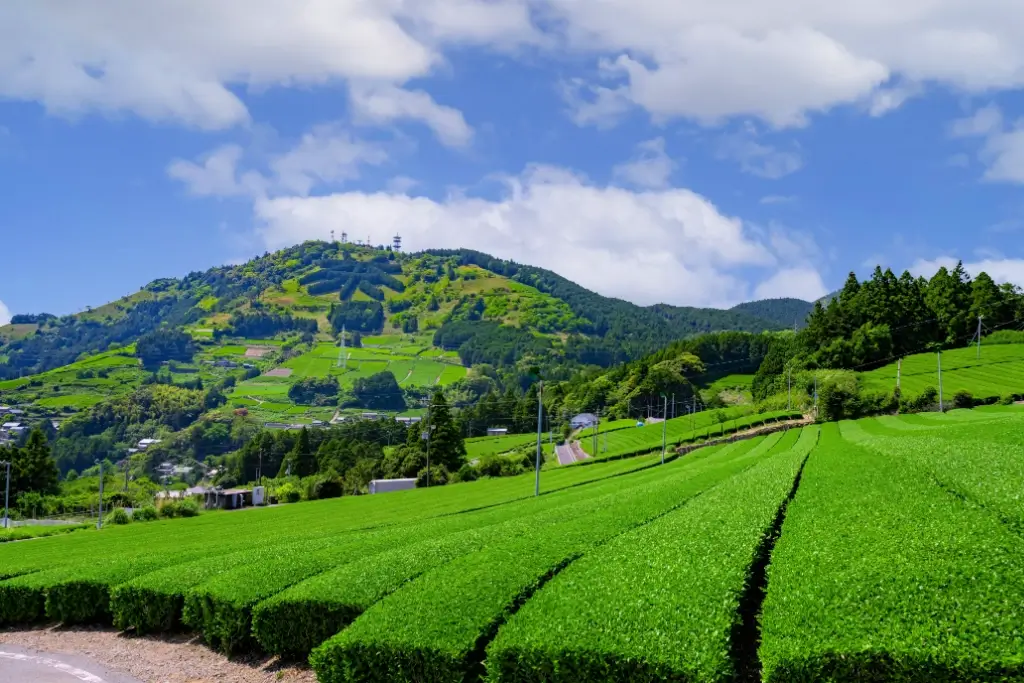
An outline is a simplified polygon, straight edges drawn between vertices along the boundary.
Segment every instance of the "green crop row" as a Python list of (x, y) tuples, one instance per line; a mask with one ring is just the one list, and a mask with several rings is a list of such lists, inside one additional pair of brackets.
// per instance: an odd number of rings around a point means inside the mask
[(760, 654), (764, 681), (783, 683), (801, 681), (1010, 681), (1024, 678), (1020, 605), (1024, 603), (1024, 552), (1019, 539), (996, 516), (945, 491), (915, 461), (887, 448), (884, 453), (842, 439), (837, 424), (822, 427), (822, 443), (807, 463), (798, 495), (790, 506), (768, 570), (768, 592), (763, 608)]
[(486, 662), (490, 681), (631, 681), (637, 680), (734, 681), (733, 634), (740, 626), (740, 599), (754, 563), (773, 532), (796, 482), (798, 472), (817, 441), (817, 426), (790, 433), (769, 459), (718, 486), (674, 512), (618, 538), (574, 564), (549, 584), (506, 624), (488, 649)]
[(552, 521), (524, 536), (520, 535), (456, 559), (419, 577), (372, 606), (346, 629), (314, 651), (310, 659), (321, 682), (377, 680), (385, 681), (460, 680), (480, 671), (482, 655), (479, 644), (491, 636), (508, 613), (529, 597), (536, 589), (565, 566), (607, 540), (658, 517), (755, 462), (757, 457), (745, 452), (749, 444), (732, 444), (710, 457), (684, 467), (662, 470), (666, 475), (648, 483), (589, 500), (587, 514), (567, 521)]
[[(691, 429), (689, 418), (678, 418), (667, 421), (664, 438), (670, 449), (674, 446), (711, 439), (749, 428), (802, 417), (800, 411), (775, 411), (770, 413), (740, 416), (721, 423), (711, 422), (707, 413), (700, 414), (701, 418), (708, 421), (702, 426), (698, 424), (695, 429)], [(597, 438), (597, 452), (594, 453), (593, 439), (581, 439), (581, 446), (596, 459), (616, 459), (642, 454), (661, 449), (663, 441), (662, 425), (657, 424), (639, 428), (618, 430)]]
[[(274, 596), (256, 607), (253, 620), (254, 634), (265, 651), (293, 656), (305, 655), (316, 646), (339, 631), (372, 605), (404, 584), (423, 573), (459, 557), (481, 549), (484, 545), (530, 534), (533, 530), (557, 521), (564, 522), (588, 513), (596, 505), (593, 500), (658, 480), (676, 468), (671, 466), (668, 470), (649, 470), (631, 475), (627, 480), (609, 480), (480, 513), (475, 513), (476, 526), (466, 530), (451, 528), (448, 533), (425, 534), (420, 542), (376, 555), (366, 556), (339, 568), (316, 576)], [(716, 448), (710, 448), (679, 466), (691, 467), (715, 455)], [(731, 449), (729, 457), (738, 457), (755, 444), (751, 443)]]

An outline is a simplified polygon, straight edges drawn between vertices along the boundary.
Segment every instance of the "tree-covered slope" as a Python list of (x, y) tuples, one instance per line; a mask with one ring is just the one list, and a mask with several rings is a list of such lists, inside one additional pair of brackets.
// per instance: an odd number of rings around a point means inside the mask
[(795, 326), (801, 328), (805, 326), (807, 317), (814, 308), (814, 304), (800, 299), (792, 298), (774, 298), (742, 303), (728, 310), (732, 312), (744, 314), (772, 322), (779, 326), (791, 328)]
[[(549, 355), (566, 362), (606, 366), (639, 357), (683, 337), (716, 330), (760, 331), (785, 326), (740, 310), (698, 309), (663, 305), (644, 307), (596, 294), (552, 272), (499, 259), (472, 250), (434, 251), (405, 255), (382, 249), (313, 241), (256, 258), (246, 263), (191, 273), (182, 279), (156, 279), (131, 296), (71, 316), (22, 315), (0, 330), (0, 380), (31, 376), (73, 363), (85, 356), (128, 344), (161, 327), (188, 328), (193, 334), (261, 338), (292, 332), (334, 337), (342, 328), (366, 334), (439, 330), (450, 324), (488, 322), (487, 338), (502, 337), (497, 345), (508, 348), (510, 338), (527, 334), (542, 341), (528, 344), (541, 355)], [(477, 340), (475, 356), (480, 362), (493, 362), (498, 355), (485, 350), (492, 342)]]

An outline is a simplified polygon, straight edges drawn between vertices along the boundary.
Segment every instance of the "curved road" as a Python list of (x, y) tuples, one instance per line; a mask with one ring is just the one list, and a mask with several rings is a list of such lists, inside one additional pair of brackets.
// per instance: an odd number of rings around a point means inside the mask
[(114, 672), (108, 668), (95, 662), (87, 657), (77, 655), (42, 652), (7, 644), (0, 644), (0, 683), (143, 683), (137, 679), (127, 675)]

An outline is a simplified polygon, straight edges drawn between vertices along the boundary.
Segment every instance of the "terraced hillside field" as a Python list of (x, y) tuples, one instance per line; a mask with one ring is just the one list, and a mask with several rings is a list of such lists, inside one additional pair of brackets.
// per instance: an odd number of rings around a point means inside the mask
[(655, 455), (544, 472), (541, 497), (532, 497), (533, 475), (410, 491), (95, 530), (0, 546), (0, 625), (48, 620), (74, 624), (107, 623), (149, 634), (186, 628), (226, 653), (257, 651), (309, 659), (320, 681), (654, 681), (1011, 681), (1024, 679), (1019, 606), (1024, 603), (1023, 462), (1019, 456), (1024, 412), (1010, 407), (815, 425), (691, 452), (662, 466)]
[[(949, 401), (957, 391), (968, 391), (976, 399), (990, 399), (1008, 395), (1024, 395), (1024, 344), (994, 344), (981, 346), (980, 359), (975, 347), (946, 350), (942, 352), (942, 384), (944, 397)], [(901, 391), (904, 396), (917, 396), (929, 387), (938, 389), (938, 358), (934, 352), (909, 356), (903, 359), (901, 377)], [(860, 374), (865, 385), (868, 389), (890, 392), (896, 387), (897, 364), (893, 363), (884, 367)]]

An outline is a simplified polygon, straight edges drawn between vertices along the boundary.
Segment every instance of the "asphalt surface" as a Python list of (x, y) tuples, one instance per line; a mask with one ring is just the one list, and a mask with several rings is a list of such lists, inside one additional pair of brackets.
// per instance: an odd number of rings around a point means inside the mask
[(559, 464), (566, 465), (587, 459), (587, 455), (577, 440), (568, 444), (557, 445), (555, 451)]
[(115, 672), (84, 656), (43, 652), (6, 644), (0, 644), (0, 683), (143, 683), (136, 678)]

